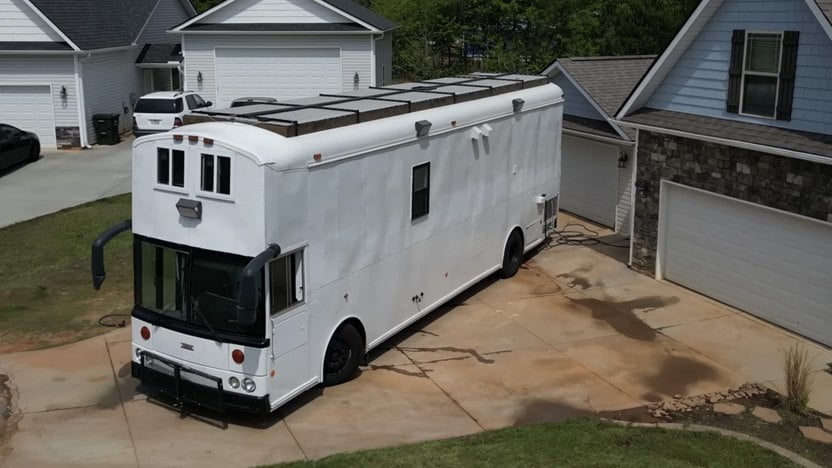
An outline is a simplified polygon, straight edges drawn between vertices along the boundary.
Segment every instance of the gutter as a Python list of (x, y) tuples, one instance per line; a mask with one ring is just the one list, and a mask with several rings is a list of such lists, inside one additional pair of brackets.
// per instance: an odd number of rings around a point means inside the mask
[(635, 146), (636, 143), (634, 141), (624, 140), (617, 139), (613, 137), (607, 137), (581, 131), (563, 128), (562, 131), (563, 134), (571, 135), (583, 138), (611, 144), (614, 144), (618, 146)]
[(699, 134), (653, 126), (618, 120), (614, 121), (623, 126), (627, 126), (632, 128), (675, 136), (728, 146), (760, 152), (827, 165), (832, 165), (832, 157), (827, 157), (814, 154), (759, 144)]

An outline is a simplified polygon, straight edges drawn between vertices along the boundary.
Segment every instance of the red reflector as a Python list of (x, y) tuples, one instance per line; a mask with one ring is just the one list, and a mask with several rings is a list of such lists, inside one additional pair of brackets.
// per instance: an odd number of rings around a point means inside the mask
[(193, 135), (189, 135), (188, 138), (189, 141), (192, 142), (197, 142), (199, 138), (198, 137), (198, 136)]
[(204, 138), (203, 141), (206, 146), (208, 146), (213, 145), (214, 141), (213, 139), (209, 138)]
[(150, 331), (147, 326), (143, 326), (140, 330), (140, 334), (143, 339), (145, 340), (149, 340), (151, 335)]
[(183, 135), (174, 135), (173, 137), (174, 141), (182, 141), (183, 139)]
[(232, 360), (236, 363), (241, 365), (244, 361), (245, 357), (243, 351), (239, 350), (240, 349), (236, 349), (232, 351)]
[(451, 123), (451, 124), (454, 128), (457, 124), (457, 121), (456, 120), (452, 120)]
[(174, 125), (172, 126), (177, 127), (182, 126), (183, 124), (182, 120), (180, 118), (176, 117), (174, 120)]
[(321, 153), (317, 153), (313, 155), (314, 162), (315, 161), (320, 161), (322, 157)]

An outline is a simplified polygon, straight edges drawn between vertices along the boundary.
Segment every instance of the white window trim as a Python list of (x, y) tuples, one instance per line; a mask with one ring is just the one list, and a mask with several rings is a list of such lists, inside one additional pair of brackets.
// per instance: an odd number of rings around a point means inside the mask
[[(779, 101), (780, 75), (782, 64), (783, 47), (784, 31), (746, 31), (745, 35), (741, 81), (739, 109), (738, 114), (746, 117), (759, 118), (770, 120), (776, 120), (777, 112), (777, 104)], [(748, 113), (744, 112), (744, 101), (746, 81), (746, 75), (757, 76), (774, 77), (777, 79), (775, 86), (774, 113), (770, 116)], [(750, 44), (749, 38), (751, 34), (768, 35), (775, 35), (779, 36), (779, 54), (777, 58), (777, 73), (755, 72), (746, 71), (748, 52)]]
[[(234, 158), (229, 155), (215, 152), (211, 152), (199, 150), (199, 180), (197, 186), (197, 197), (209, 198), (227, 201), (234, 201), (235, 186), (234, 181), (235, 167)], [(218, 161), (218, 157), (224, 157), (230, 159), (229, 166), (230, 173), (229, 176), (229, 194), (217, 193), (218, 171), (219, 166)], [(202, 185), (203, 155), (211, 155), (214, 159), (213, 183), (214, 191), (206, 191), (202, 189)]]
[[(167, 192), (171, 192), (181, 194), (185, 194), (189, 193), (188, 186), (189, 182), (188, 171), (188, 165), (187, 161), (188, 157), (188, 153), (186, 149), (182, 149), (167, 147), (157, 147), (156, 160), (154, 166), (155, 171), (154, 174), (154, 189)], [(158, 180), (158, 149), (166, 149), (169, 153), (168, 176), (169, 183), (167, 184), (160, 183)], [(173, 185), (173, 151), (183, 151), (183, 186), (181, 187)]]

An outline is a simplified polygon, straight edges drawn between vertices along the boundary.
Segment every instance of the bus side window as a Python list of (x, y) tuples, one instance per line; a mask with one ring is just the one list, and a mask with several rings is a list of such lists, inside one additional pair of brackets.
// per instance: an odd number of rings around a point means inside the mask
[(277, 314), (295, 305), (304, 301), (303, 272), (303, 255), (301, 250), (279, 258), (270, 263), (270, 281), (271, 292), (270, 296), (271, 300), (270, 311), (272, 315)]

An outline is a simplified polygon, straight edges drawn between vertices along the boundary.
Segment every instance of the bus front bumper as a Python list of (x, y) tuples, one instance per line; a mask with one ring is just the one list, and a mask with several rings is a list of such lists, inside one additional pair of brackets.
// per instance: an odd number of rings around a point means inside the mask
[[(242, 395), (238, 393), (225, 391), (221, 379), (201, 372), (144, 351), (141, 355), (141, 362), (131, 361), (131, 373), (133, 377), (138, 379), (144, 384), (175, 400), (176, 406), (181, 407), (185, 404), (190, 404), (209, 409), (221, 413), (231, 410), (259, 414), (267, 414), (271, 412), (268, 394), (260, 397)], [(145, 362), (148, 358), (171, 369), (170, 373), (161, 371), (148, 366)], [(199, 377), (202, 381), (213, 382), (215, 386), (202, 385), (183, 378), (183, 374), (189, 374)]]

